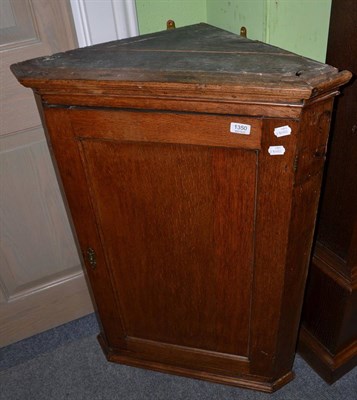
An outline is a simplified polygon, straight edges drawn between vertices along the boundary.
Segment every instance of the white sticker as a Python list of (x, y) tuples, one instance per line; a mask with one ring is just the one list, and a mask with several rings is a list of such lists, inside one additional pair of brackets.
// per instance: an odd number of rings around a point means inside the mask
[(283, 155), (285, 152), (285, 147), (283, 146), (270, 146), (268, 150), (269, 154), (272, 155)]
[(248, 135), (250, 134), (251, 125), (241, 123), (231, 122), (230, 127), (230, 132), (232, 133)]
[(278, 127), (274, 129), (274, 135), (278, 137), (281, 137), (290, 135), (292, 130), (291, 129), (287, 124), (286, 126), (284, 126)]

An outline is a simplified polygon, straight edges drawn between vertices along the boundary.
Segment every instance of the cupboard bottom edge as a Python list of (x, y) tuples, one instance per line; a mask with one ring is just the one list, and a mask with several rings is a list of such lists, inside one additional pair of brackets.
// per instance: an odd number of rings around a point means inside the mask
[(133, 355), (122, 354), (108, 347), (104, 338), (100, 335), (98, 335), (98, 340), (105, 355), (108, 361), (129, 366), (134, 367), (152, 370), (158, 372), (181, 376), (189, 378), (203, 380), (221, 384), (270, 393), (274, 392), (282, 387), (294, 379), (294, 375), (293, 371), (290, 371), (281, 377), (271, 382), (267, 376), (267, 381), (262, 381), (262, 378), (247, 374), (239, 374), (239, 376), (234, 376), (211, 372), (185, 367), (179, 366), (172, 364), (143, 359)]

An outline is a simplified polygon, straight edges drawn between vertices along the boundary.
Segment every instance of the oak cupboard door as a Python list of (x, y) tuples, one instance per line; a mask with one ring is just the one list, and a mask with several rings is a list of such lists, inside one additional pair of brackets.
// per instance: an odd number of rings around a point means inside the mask
[(32, 91), (22, 87), (10, 72), (9, 65), (25, 58), (41, 56), (66, 50), (76, 46), (75, 36), (72, 27), (69, 2), (62, 0), (0, 0), (1, 107), (0, 158), (0, 233), (1, 237), (0, 252), (0, 345), (3, 346), (86, 314), (93, 310), (91, 302), (83, 275), (77, 251), (61, 197)]
[[(82, 227), (84, 219), (88, 230), (79, 235), (84, 255), (91, 249), (98, 252), (94, 270), (96, 285), (106, 267), (109, 279), (105, 285), (106, 294), (113, 290), (112, 300), (97, 302), (106, 334), (112, 335), (109, 342), (120, 348), (135, 349), (149, 346), (152, 350), (145, 356), (150, 359), (163, 348), (176, 354), (188, 368), (192, 362), (191, 357), (197, 353), (196, 364), (206, 364), (213, 370), (224, 370), (225, 357), (231, 358), (231, 367), (245, 370), (249, 363), (249, 350), (254, 248), (254, 224), (256, 201), (257, 160), (261, 127), (261, 120), (249, 119), (253, 131), (251, 137), (243, 139), (226, 132), (232, 117), (194, 116), (189, 114), (96, 110), (73, 110), (65, 112), (54, 109), (46, 111), (48, 129), (60, 137), (73, 136), (68, 149), (77, 153), (77, 159), (63, 163), (63, 150), (61, 167), (67, 164), (68, 174), (62, 169), (65, 186), (80, 168), (82, 178), (76, 181), (76, 193), (67, 192), (71, 205), (81, 199), (81, 217), (72, 209), (73, 216)], [(216, 144), (211, 146), (203, 143), (210, 140), (212, 131), (215, 135)], [(63, 123), (54, 127), (50, 122), (53, 117)], [(95, 297), (103, 299), (103, 288)], [(59, 148), (58, 142), (53, 144), (55, 153)], [(89, 196), (88, 207), (82, 200)], [(167, 142), (158, 141), (159, 136)]]

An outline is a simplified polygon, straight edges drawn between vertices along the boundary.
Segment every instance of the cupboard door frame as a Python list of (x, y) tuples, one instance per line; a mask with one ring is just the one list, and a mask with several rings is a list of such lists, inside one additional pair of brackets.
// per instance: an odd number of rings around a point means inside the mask
[[(103, 327), (99, 340), (109, 360), (189, 376), (271, 392), (293, 379), (292, 367), (304, 288), (321, 181), (321, 163), (316, 164), (315, 147), (325, 145), (328, 129), (327, 119), (321, 117), (331, 106), (331, 100), (305, 107), (300, 121), (295, 119), (261, 118), (261, 139), (249, 149), (257, 152), (257, 157), (254, 252), (251, 293), (249, 346), (248, 356), (244, 357), (199, 349), (189, 350), (183, 346), (161, 343), (159, 347), (149, 340), (133, 338), (126, 335), (119, 300), (105, 250), (94, 208), (85, 157), (81, 148), (81, 141), (88, 140), (90, 133), (86, 133), (85, 124), (79, 129), (72, 117), (77, 112), (76, 108), (52, 107), (45, 106), (45, 117), (48, 128), (49, 141), (58, 164), (83, 255), (90, 246), (96, 251), (98, 267), (94, 270), (85, 259), (87, 271)], [(100, 118), (96, 119), (96, 113), (102, 113), (100, 109), (87, 109), (84, 114), (93, 124), (93, 132), (100, 132)], [(280, 137), (274, 135), (275, 128), (289, 125), (292, 131), (291, 135)], [(273, 156), (269, 153), (270, 146), (284, 146), (285, 154)], [(247, 147), (247, 143), (239, 139), (235, 148)], [(312, 138), (316, 127), (321, 134), (316, 140)], [(136, 137), (133, 141), (144, 142), (149, 139)], [(110, 133), (113, 139), (116, 134), (115, 126)], [(153, 141), (160, 143), (160, 136)]]

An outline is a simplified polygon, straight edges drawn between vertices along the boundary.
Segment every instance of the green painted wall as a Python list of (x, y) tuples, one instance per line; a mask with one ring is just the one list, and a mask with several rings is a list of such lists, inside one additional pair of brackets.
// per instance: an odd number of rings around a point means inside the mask
[(331, 4), (331, 0), (207, 0), (207, 22), (230, 31), (239, 33), (241, 26), (246, 26), (249, 38), (263, 41), (305, 56), (324, 62), (325, 60)]
[(239, 34), (240, 26), (246, 26), (248, 30), (248, 37), (275, 45), (305, 56), (324, 62), (325, 60), (331, 4), (331, 0), (136, 0), (140, 34), (164, 30), (168, 19), (174, 19), (177, 27), (183, 26), (200, 22), (205, 22)]
[(268, 5), (268, 21), (266, 35), (266, 41), (271, 44), (287, 49), (294, 52), (320, 61), (325, 62), (329, 24), (331, 5), (331, 0), (269, 0)]
[(140, 34), (150, 33), (167, 29), (166, 28), (166, 20), (173, 19), (178, 27), (184, 26), (201, 22), (207, 22), (206, 0), (136, 0), (136, 7), (139, 25), (139, 30)]
[(245, 26), (248, 30), (248, 37), (256, 40), (265, 41), (266, 6), (266, 0), (207, 0), (207, 22), (213, 25), (235, 33), (240, 33), (241, 26)]

